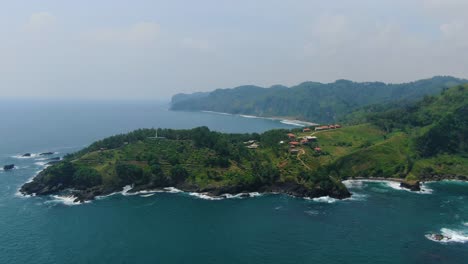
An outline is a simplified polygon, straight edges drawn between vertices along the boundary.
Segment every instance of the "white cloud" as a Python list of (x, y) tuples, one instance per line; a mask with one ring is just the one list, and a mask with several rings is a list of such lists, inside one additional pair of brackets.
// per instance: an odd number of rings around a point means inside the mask
[(56, 18), (52, 15), (46, 12), (40, 12), (32, 14), (29, 18), (29, 20), (25, 27), (27, 31), (37, 33), (52, 30), (55, 26), (56, 22)]

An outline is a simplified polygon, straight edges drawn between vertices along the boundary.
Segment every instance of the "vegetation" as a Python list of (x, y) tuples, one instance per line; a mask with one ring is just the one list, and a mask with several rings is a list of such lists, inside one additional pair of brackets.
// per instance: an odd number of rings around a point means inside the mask
[(173, 97), (172, 104), (172, 110), (189, 110), (196, 111), (205, 110), (230, 113), (274, 117), (284, 117), (316, 122), (335, 122), (342, 119), (350, 112), (364, 106), (402, 101), (411, 102), (421, 98), (426, 95), (438, 94), (443, 89), (464, 83), (468, 81), (450, 77), (434, 77), (434, 78), (401, 84), (386, 84), (379, 82), (358, 83), (345, 80), (340, 80), (333, 83), (324, 84), (315, 82), (306, 82), (290, 88), (282, 86), (274, 86), (267, 89), (255, 86), (243, 86), (232, 89), (219, 89), (209, 93), (198, 93), (191, 95), (178, 94)]
[[(65, 157), (63, 161), (44, 170), (31, 182), (21, 187), (24, 193), (47, 194), (74, 188), (81, 200), (91, 199), (95, 196), (120, 190), (127, 185), (133, 185), (134, 190), (160, 188), (172, 186), (189, 191), (207, 192), (213, 195), (253, 191), (282, 192), (300, 196), (320, 196), (327, 195), (340, 198), (348, 197), (349, 193), (340, 180), (357, 177), (399, 178), (411, 181), (456, 177), (466, 179), (468, 167), (468, 85), (461, 85), (443, 91), (439, 96), (426, 96), (419, 102), (390, 107), (382, 107), (364, 115), (362, 108), (349, 116), (348, 120), (365, 120), (363, 124), (346, 126), (342, 128), (313, 132), (305, 132), (301, 129), (285, 130), (273, 130), (260, 134), (227, 134), (211, 131), (205, 126), (188, 130), (156, 129), (140, 129), (127, 134), (113, 136), (94, 143), (83, 150)], [(288, 138), (288, 133), (293, 133), (299, 141), (306, 136), (316, 136), (318, 140), (310, 140), (292, 149), (288, 143), (297, 140)], [(249, 148), (253, 142), (259, 146)], [(155, 138), (156, 131), (160, 138)]]

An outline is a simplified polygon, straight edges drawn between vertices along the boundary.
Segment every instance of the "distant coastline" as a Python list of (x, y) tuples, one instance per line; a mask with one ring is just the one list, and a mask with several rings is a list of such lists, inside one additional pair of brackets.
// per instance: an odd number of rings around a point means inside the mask
[(315, 126), (319, 125), (319, 124), (307, 121), (306, 121), (284, 117), (269, 117), (259, 116), (240, 114), (234, 114), (222, 112), (211, 111), (205, 110), (203, 110), (199, 112), (207, 113), (223, 115), (238, 116), (246, 118), (251, 118), (264, 119), (269, 120), (278, 121), (284, 124), (298, 126), (302, 127), (307, 126)]

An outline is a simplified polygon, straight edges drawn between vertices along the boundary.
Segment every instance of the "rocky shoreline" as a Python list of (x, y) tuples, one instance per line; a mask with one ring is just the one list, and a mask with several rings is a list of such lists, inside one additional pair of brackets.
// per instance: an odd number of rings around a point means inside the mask
[[(306, 198), (315, 198), (327, 196), (337, 199), (345, 199), (351, 197), (352, 195), (347, 188), (342, 189), (336, 188), (329, 190), (322, 189), (318, 187), (314, 188), (309, 188), (295, 182), (279, 182), (272, 185), (258, 186), (254, 187), (250, 186), (220, 186), (199, 188), (201, 187), (186, 182), (173, 186), (136, 185), (126, 192), (131, 193), (158, 191), (164, 191), (165, 188), (175, 188), (183, 192), (204, 194), (203, 195), (214, 198), (221, 198), (227, 195), (240, 195), (254, 192), (263, 193), (274, 193), (285, 194), (296, 197)], [(96, 199), (97, 197), (110, 195), (114, 193), (118, 193), (124, 191), (124, 186), (105, 186), (101, 185), (79, 190), (71, 186), (67, 186), (60, 183), (49, 187), (40, 180), (43, 175), (40, 174), (35, 177), (33, 181), (26, 183), (21, 187), (20, 192), (24, 195), (53, 195), (68, 192), (75, 198), (74, 202), (78, 203), (82, 203)], [(461, 175), (427, 175), (416, 181), (409, 181), (399, 178), (388, 178), (376, 177), (372, 178), (366, 177), (358, 177), (347, 179), (348, 180), (389, 181), (400, 183), (400, 187), (416, 192), (421, 191), (421, 184), (430, 181), (455, 180), (467, 181), (468, 177)]]
[[(179, 184), (175, 186), (136, 185), (126, 192), (133, 193), (159, 190), (164, 191), (164, 188), (175, 188), (183, 192), (198, 193), (214, 198), (218, 197), (222, 197), (228, 194), (233, 195), (238, 195), (255, 192), (262, 193), (280, 193), (303, 198), (307, 197), (312, 198), (327, 196), (338, 199), (345, 199), (351, 197), (351, 193), (346, 188), (342, 189), (334, 188), (330, 190), (322, 189), (318, 187), (314, 188), (308, 188), (303, 185), (293, 182), (282, 182), (271, 185), (254, 187), (246, 186), (232, 186), (210, 187), (201, 188), (197, 186), (186, 183)], [(74, 202), (81, 203), (95, 199), (100, 196), (105, 196), (124, 191), (124, 186), (115, 187), (103, 186), (102, 185), (80, 190), (75, 189), (74, 186), (66, 186), (62, 184), (58, 184), (53, 186), (49, 186), (44, 184), (37, 178), (42, 176), (38, 175), (32, 182), (26, 183), (18, 190), (24, 195), (53, 195), (67, 192), (75, 198)]]

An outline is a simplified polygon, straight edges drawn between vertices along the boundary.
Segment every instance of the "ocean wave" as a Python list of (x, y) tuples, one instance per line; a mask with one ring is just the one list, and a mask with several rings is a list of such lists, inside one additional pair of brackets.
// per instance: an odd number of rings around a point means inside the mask
[(214, 114), (223, 115), (227, 115), (231, 116), (233, 114), (221, 112), (211, 111), (204, 110), (206, 111), (201, 111), (201, 112)]
[(315, 210), (308, 210), (303, 212), (306, 213), (308, 215), (312, 216), (319, 215), (320, 213), (319, 211)]
[(455, 230), (447, 228), (442, 228), (440, 234), (441, 235), (443, 236), (442, 239), (436, 239), (434, 234), (425, 234), (426, 238), (432, 241), (442, 243), (467, 243), (468, 241), (468, 233), (464, 230)]
[(303, 199), (309, 200), (313, 200), (311, 201), (322, 203), (326, 203), (330, 204), (339, 201), (339, 199), (333, 198), (329, 196), (324, 196), (320, 197), (312, 198), (307, 197)]
[(154, 195), (156, 193), (150, 193), (148, 194), (140, 195), (140, 197), (150, 197)]
[(249, 195), (249, 196), (253, 198), (254, 197), (258, 197), (262, 196), (262, 194), (258, 192), (252, 192), (247, 194)]
[(19, 189), (15, 192), (14, 196), (21, 198), (26, 198), (35, 197), (36, 195), (35, 193), (31, 194), (24, 194), (20, 192), (20, 189)]
[(352, 196), (343, 200), (347, 201), (345, 200), (354, 201), (365, 201), (367, 199), (368, 195), (366, 194), (356, 193), (352, 193)]
[(395, 190), (405, 191), (413, 193), (424, 194), (432, 194), (433, 190), (425, 183), (421, 183), (421, 190), (419, 191), (411, 191), (410, 189), (404, 188), (400, 186), (400, 182), (389, 180), (384, 180), (364, 179), (360, 179), (358, 180), (347, 180), (343, 181), (343, 183), (347, 188), (351, 188), (362, 189), (363, 185), (363, 183), (380, 183), (384, 185), (382, 186), (388, 187)]
[(325, 196), (313, 198), (307, 197), (303, 198), (306, 200), (308, 200), (321, 203), (326, 203), (330, 204), (342, 201), (364, 201), (367, 199), (368, 195), (359, 193), (352, 193), (351, 197), (343, 199), (340, 200), (340, 199), (333, 198), (329, 196)]
[(225, 198), (221, 197), (216, 197), (210, 196), (205, 193), (200, 193), (192, 192), (188, 194), (190, 195), (201, 199), (208, 200), (222, 200)]
[(32, 155), (28, 156), (22, 156), (25, 154), (20, 154), (11, 156), (12, 158), (21, 159), (33, 159), (41, 156), (39, 154), (41, 153), (29, 153)]
[(385, 181), (385, 184), (393, 189), (398, 190), (405, 191), (413, 193), (424, 194), (432, 194), (433, 190), (429, 188), (426, 184), (422, 183), (420, 187), (422, 189), (419, 191), (412, 191), (409, 189), (401, 187), (399, 182), (389, 181)]
[(347, 188), (361, 189), (363, 186), (363, 180), (346, 180), (342, 182)]
[(50, 152), (53, 154), (45, 155), (41, 155), (41, 154), (46, 152), (41, 152), (39, 153), (30, 153), (29, 152), (30, 156), (24, 156), (24, 154), (20, 154), (11, 156), (12, 158), (21, 159), (33, 159), (46, 158), (46, 156), (55, 155), (60, 153), (58, 152)]
[(44, 167), (48, 166), (47, 162), (43, 161), (38, 161), (33, 163), (37, 166)]
[(305, 127), (305, 125), (295, 121), (289, 120), (281, 120), (280, 123), (287, 124), (287, 125), (291, 125), (301, 127)]
[(239, 116), (246, 118), (253, 118), (254, 119), (261, 118), (261, 117), (249, 115), (242, 115), (242, 114)]
[(65, 205), (70, 206), (80, 205), (85, 203), (89, 203), (92, 201), (85, 201), (84, 203), (76, 202), (75, 201), (77, 197), (70, 195), (52, 195), (49, 197), (53, 199), (43, 202), (46, 204), (61, 204)]
[(122, 191), (120, 193), (125, 196), (135, 195), (138, 193), (129, 193), (129, 191), (134, 187), (130, 185), (125, 185), (127, 186), (124, 186)]
[(171, 193), (180, 193), (184, 191), (178, 189), (174, 187), (165, 187), (167, 188), (163, 188), (166, 192)]

